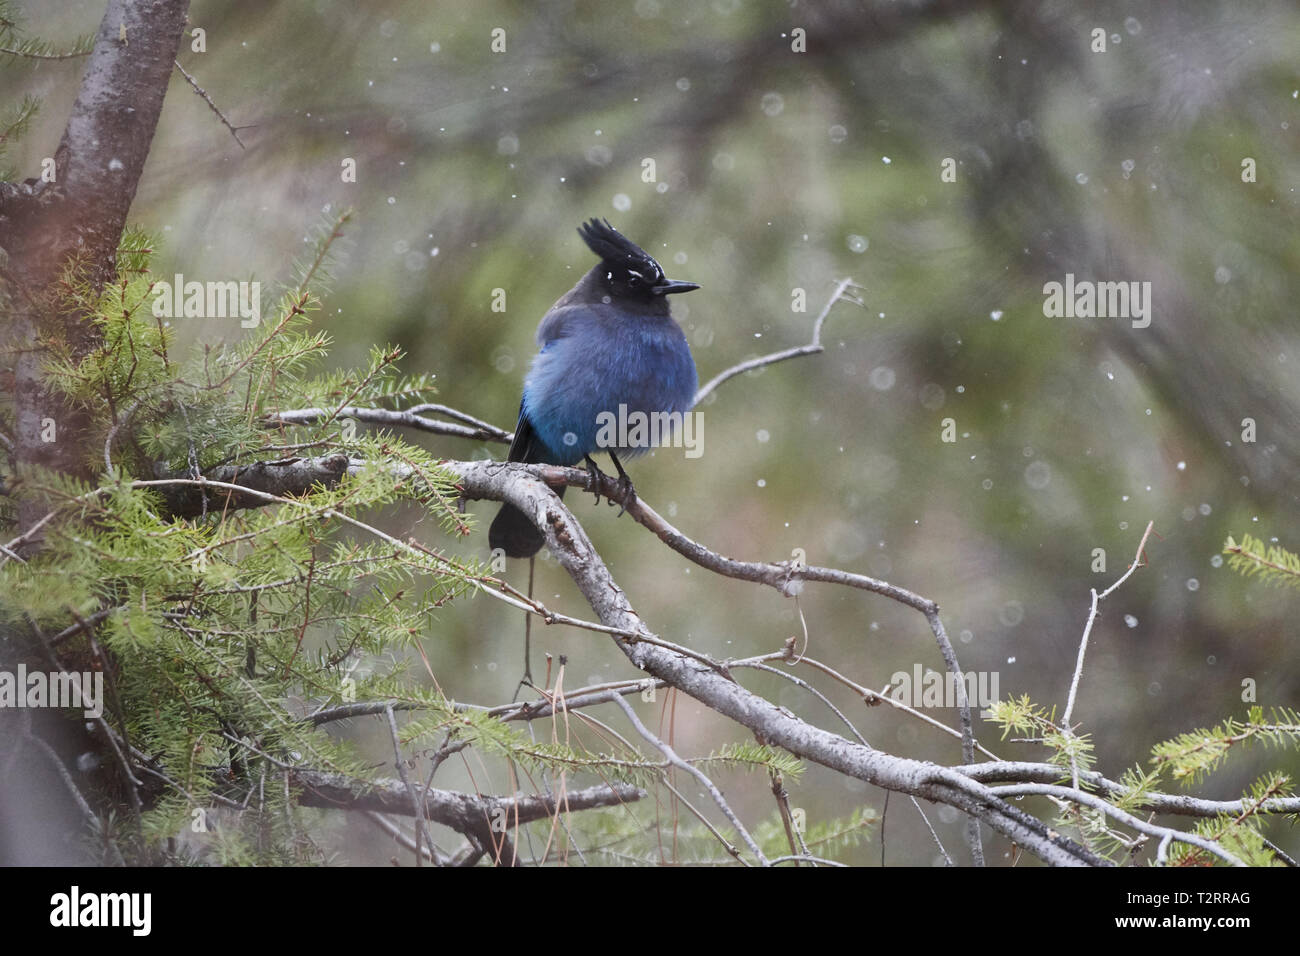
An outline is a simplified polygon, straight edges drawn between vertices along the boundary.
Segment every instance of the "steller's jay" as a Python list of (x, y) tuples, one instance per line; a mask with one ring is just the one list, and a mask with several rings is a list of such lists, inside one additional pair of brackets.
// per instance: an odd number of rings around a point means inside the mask
[[(517, 427), (509, 452), (508, 461), (573, 465), (585, 459), (594, 478), (599, 472), (590, 454), (601, 449), (610, 454), (626, 496), (635, 493), (618, 457), (646, 451), (648, 444), (601, 447), (597, 440), (601, 413), (619, 416), (621, 404), (628, 414), (687, 413), (692, 406), (698, 378), (685, 335), (670, 313), (667, 295), (699, 289), (697, 284), (667, 279), (657, 261), (605, 221), (592, 219), (577, 230), (601, 261), (551, 307), (539, 325), (536, 337), (540, 349), (525, 380)], [(493, 521), (489, 534), (490, 547), (512, 558), (532, 557), (542, 548), (544, 537), (521, 511), (506, 503)]]

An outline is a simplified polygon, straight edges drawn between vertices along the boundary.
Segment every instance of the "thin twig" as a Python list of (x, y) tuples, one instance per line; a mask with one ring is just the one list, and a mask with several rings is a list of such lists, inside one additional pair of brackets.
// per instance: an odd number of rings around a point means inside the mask
[(236, 127), (232, 125), (205, 90), (199, 86), (194, 78), (179, 62), (175, 61), (176, 67), (195, 91), (207, 104), (229, 130), (241, 149), (246, 149), (245, 145), (239, 137)]
[(435, 846), (421, 846), (416, 839), (412, 839), (396, 824), (386, 818), (383, 814), (373, 811), (365, 811), (362, 815), (388, 834), (403, 847), (417, 854), (438, 866), (449, 866), (449, 858)]
[(788, 855), (774, 858), (769, 861), (769, 866), (776, 866), (784, 863), (795, 862), (809, 862), (819, 865), (841, 868), (847, 868), (848, 864), (808, 854), (802, 855)]
[[(52, 765), (90, 826), (95, 829), (102, 829), (103, 824), (87, 802), (58, 754), (45, 740), (33, 733), (29, 733), (28, 738), (42, 753)], [(115, 841), (108, 840), (107, 845), (111, 848), (116, 864), (125, 867), (125, 861)]]
[(822, 701), (849, 729), (855, 738), (865, 746), (870, 746), (868, 742), (855, 726), (827, 697), (806, 681), (779, 669), (763, 663), (752, 663), (728, 662), (728, 670), (740, 667), (745, 667), (762, 670), (794, 683)]
[(710, 794), (714, 801), (735, 828), (760, 863), (766, 866), (769, 862), (758, 845), (712, 781), (700, 770), (678, 756), (668, 744), (653, 734), (641, 721), (632, 708), (622, 696), (616, 696), (615, 700), (639, 734), (661, 752), (670, 763), (694, 777)]
[(940, 852), (945, 860), (946, 866), (950, 867), (954, 866), (954, 862), (944, 847), (938, 835), (924, 811), (915, 797), (910, 797), (915, 808), (921, 817)]
[(415, 827), (415, 849), (417, 866), (422, 865), (423, 857), (420, 851), (421, 845), (431, 845), (424, 827), (423, 805), (425, 801), (421, 799), (421, 792), (411, 786), (406, 770), (403, 756), (400, 749), (400, 739), (392, 705), (387, 708), (386, 714), (395, 753), (395, 763), (399, 776), (411, 797)]
[[(1076, 665), (1069, 690), (1067, 703), (1061, 723), (1062, 731), (1066, 737), (1072, 737), (1071, 718), (1075, 704), (1090, 634), (1097, 616), (1100, 602), (1122, 585), (1140, 565), (1146, 543), (1153, 530), (1154, 524), (1153, 519), (1148, 524), (1138, 546), (1134, 560), (1122, 576), (1099, 595), (1095, 588), (1091, 590), (1091, 606), (1080, 643)], [(1072, 785), (1077, 789), (1079, 785), (1079, 770), (1076, 757), (1071, 753)]]
[(503, 442), (510, 442), (513, 437), (512, 433), (499, 428), (491, 423), (484, 421), (459, 410), (441, 404), (421, 403), (404, 410), (411, 414), (421, 415), (427, 412), (443, 415), (478, 429), (486, 435)]
[[(816, 659), (805, 656), (800, 658), (799, 663), (809, 666), (826, 674), (854, 691), (868, 704), (885, 703), (924, 722), (949, 735), (960, 738), (960, 732), (886, 694), (882, 694), (859, 684), (831, 667)], [(1000, 759), (997, 755), (976, 741), (976, 749), (992, 760)]]
[[(307, 425), (332, 417), (353, 419), (370, 424), (406, 427), (429, 433), (480, 441), (489, 441), (507, 444), (513, 440), (513, 434), (486, 423), (467, 425), (439, 421), (424, 417), (416, 411), (420, 406), (406, 410), (397, 410), (347, 406), (335, 409), (309, 408), (289, 410), (268, 414), (265, 418), (267, 424)], [(473, 418), (463, 413), (456, 413), (463, 420)]]
[(693, 401), (693, 406), (697, 406), (723, 383), (736, 376), (752, 370), (804, 355), (820, 353), (825, 350), (820, 340), (822, 326), (833, 305), (842, 299), (862, 306), (862, 300), (854, 293), (848, 293), (848, 289), (861, 289), (849, 277), (838, 281), (835, 290), (814, 322), (812, 338), (808, 344), (783, 350), (741, 362), (717, 374), (698, 390)]

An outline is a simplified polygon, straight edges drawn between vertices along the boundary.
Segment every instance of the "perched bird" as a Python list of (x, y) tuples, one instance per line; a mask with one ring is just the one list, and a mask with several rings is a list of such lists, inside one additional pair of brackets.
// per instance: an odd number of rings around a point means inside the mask
[[(516, 462), (574, 465), (585, 459), (594, 476), (599, 472), (590, 455), (601, 450), (609, 452), (626, 494), (635, 494), (619, 458), (645, 452), (649, 444), (599, 443), (601, 413), (618, 416), (622, 405), (627, 414), (688, 413), (697, 387), (697, 374), (684, 332), (671, 316), (667, 296), (700, 288), (696, 283), (668, 280), (657, 261), (603, 220), (591, 219), (577, 230), (600, 261), (542, 317), (536, 336), (540, 349), (525, 380), (518, 422), (507, 460)], [(513, 558), (532, 557), (542, 548), (544, 537), (520, 510), (506, 503), (493, 521), (489, 534), (490, 546)]]

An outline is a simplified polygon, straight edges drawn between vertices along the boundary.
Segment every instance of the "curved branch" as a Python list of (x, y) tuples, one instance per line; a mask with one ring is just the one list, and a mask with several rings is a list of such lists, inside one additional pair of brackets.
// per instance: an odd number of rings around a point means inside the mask
[(783, 350), (741, 362), (716, 375), (697, 391), (692, 404), (697, 406), (723, 383), (740, 374), (796, 357), (823, 352), (824, 348), (820, 340), (821, 330), (826, 318), (834, 304), (842, 299), (862, 306), (862, 301), (855, 293), (860, 288), (850, 278), (838, 281), (834, 292), (815, 320), (811, 340), (808, 344)]
[[(876, 751), (809, 724), (767, 700), (748, 691), (720, 672), (658, 644), (615, 637), (615, 643), (636, 667), (671, 684), (712, 709), (752, 730), (762, 742), (778, 745), (798, 756), (878, 786), (947, 804), (976, 817), (1047, 862), (1062, 865), (1103, 865), (1107, 862), (996, 796), (990, 789), (953, 770)], [(613, 628), (631, 630), (653, 638), (577, 522), (537, 474), (563, 476), (569, 469), (484, 462), (447, 462), (443, 465), (456, 474), (466, 497), (505, 501), (524, 512), (544, 531), (549, 549), (573, 580), (601, 622)]]

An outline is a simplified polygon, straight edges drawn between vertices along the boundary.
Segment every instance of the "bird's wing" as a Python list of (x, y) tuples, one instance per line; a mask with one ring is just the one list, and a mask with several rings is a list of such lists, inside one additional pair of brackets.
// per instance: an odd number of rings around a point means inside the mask
[(540, 461), (543, 447), (525, 411), (523, 402), (521, 401), (519, 417), (513, 439), (508, 454), (508, 461), (515, 462), (534, 463)]

